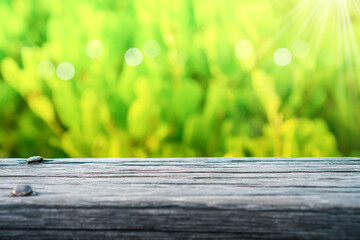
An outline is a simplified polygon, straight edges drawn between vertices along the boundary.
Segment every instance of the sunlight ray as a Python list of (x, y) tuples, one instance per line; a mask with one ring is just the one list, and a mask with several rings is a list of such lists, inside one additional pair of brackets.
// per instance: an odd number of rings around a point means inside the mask
[[(302, 25), (298, 29), (296, 35), (294, 35), (293, 40), (294, 41), (298, 39), (305, 31), (310, 29), (309, 26), (311, 26), (309, 23), (314, 20), (321, 10), (322, 10), (321, 5), (322, 7), (322, 1), (324, 0), (321, 0), (317, 2), (315, 7), (314, 7), (310, 13), (302, 23)], [(314, 25), (312, 25), (312, 29), (313, 27), (314, 29)]]
[(313, 31), (317, 31), (317, 34), (314, 33), (312, 38), (311, 39), (314, 44), (313, 50), (315, 55), (317, 55), (318, 54), (321, 47), (322, 42), (328, 20), (331, 4), (331, 2), (327, 0), (326, 5), (323, 9), (323, 13), (318, 22), (316, 26), (313, 30)]
[(354, 0), (351, 0), (351, 1), (355, 7), (355, 8), (358, 12), (360, 15), (360, 7), (358, 3)]
[(281, 22), (286, 21), (286, 24), (279, 29), (274, 33), (273, 32), (270, 36), (261, 47), (258, 51), (259, 55), (262, 56), (266, 55), (277, 41), (284, 35), (287, 30), (291, 28), (291, 27), (298, 19), (302, 17), (306, 17), (306, 13), (307, 13), (309, 9), (311, 9), (313, 4), (315, 3), (311, 0), (302, 0), (291, 12), (290, 10), (291, 16), (290, 14), (283, 18), (282, 18)]
[(275, 24), (275, 28), (279, 28), (278, 27), (283, 25), (284, 23), (288, 23), (289, 20), (293, 20), (295, 15), (295, 17), (299, 15), (299, 12), (297, 12), (301, 9), (304, 9), (308, 7), (310, 5), (308, 4), (314, 3), (310, 0), (302, 0), (294, 7), (284, 16), (279, 20), (277, 24)]
[[(359, 54), (359, 48), (357, 44), (357, 40), (355, 34), (352, 22), (351, 21), (350, 16), (349, 9), (347, 4), (345, 4), (345, 10), (344, 8), (346, 20), (348, 27), (349, 38), (350, 42), (349, 46), (351, 54), (352, 54), (353, 62), (353, 66), (355, 70), (355, 74), (358, 80), (359, 78), (360, 80), (360, 72), (359, 65), (360, 61)], [(357, 89), (359, 89), (359, 81), (356, 81)]]

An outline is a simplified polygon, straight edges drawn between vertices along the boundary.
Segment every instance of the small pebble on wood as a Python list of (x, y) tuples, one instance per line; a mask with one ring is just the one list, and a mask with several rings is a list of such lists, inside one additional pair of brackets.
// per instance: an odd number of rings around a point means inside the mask
[(43, 158), (40, 156), (33, 156), (27, 159), (27, 164), (34, 164), (43, 162)]
[(16, 185), (13, 190), (12, 192), (12, 196), (20, 197), (24, 196), (28, 196), (32, 194), (32, 188), (28, 185)]

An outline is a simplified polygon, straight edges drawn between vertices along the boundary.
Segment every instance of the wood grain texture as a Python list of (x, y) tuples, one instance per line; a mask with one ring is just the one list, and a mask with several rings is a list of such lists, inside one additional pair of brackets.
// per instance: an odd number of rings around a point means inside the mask
[[(133, 239), (275, 239), (360, 239), (360, 158), (304, 158), (300, 159), (280, 158), (175, 158), (173, 159), (47, 159), (43, 164), (27, 165), (25, 159), (0, 159), (0, 239), (112, 239), (116, 238)], [(11, 197), (11, 190), (17, 184), (30, 184), (38, 196), (22, 197)]]

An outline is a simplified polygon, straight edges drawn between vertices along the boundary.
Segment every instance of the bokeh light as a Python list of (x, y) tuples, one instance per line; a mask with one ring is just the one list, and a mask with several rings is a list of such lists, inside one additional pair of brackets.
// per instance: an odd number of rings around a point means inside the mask
[(63, 80), (68, 80), (72, 79), (75, 74), (75, 67), (69, 62), (62, 62), (57, 66), (56, 73), (59, 78)]
[(55, 68), (54, 64), (50, 61), (44, 61), (40, 62), (37, 68), (37, 71), (40, 77), (45, 79), (49, 78), (53, 76), (55, 72)]
[(294, 56), (299, 58), (303, 58), (307, 56), (309, 56), (308, 55), (310, 51), (310, 47), (308, 43), (304, 40), (298, 40), (294, 42), (291, 49)]
[(149, 40), (145, 42), (143, 46), (143, 51), (146, 56), (150, 58), (154, 58), (158, 56), (160, 54), (161, 48), (158, 42), (154, 40)]
[(127, 50), (124, 56), (125, 61), (129, 66), (133, 66), (133, 67), (137, 66), (141, 63), (143, 59), (143, 55), (141, 51), (139, 49), (135, 48), (131, 48)]
[(292, 60), (292, 55), (289, 49), (285, 48), (281, 48), (277, 49), (273, 56), (273, 58), (276, 64), (280, 66), (284, 67), (290, 64)]
[(239, 40), (235, 45), (235, 53), (237, 57), (242, 59), (247, 58), (251, 56), (253, 52), (253, 47), (250, 41), (246, 40)]
[(95, 59), (100, 57), (103, 53), (104, 49), (104, 47), (101, 41), (97, 40), (90, 40), (86, 45), (85, 50), (88, 57), (93, 58)]

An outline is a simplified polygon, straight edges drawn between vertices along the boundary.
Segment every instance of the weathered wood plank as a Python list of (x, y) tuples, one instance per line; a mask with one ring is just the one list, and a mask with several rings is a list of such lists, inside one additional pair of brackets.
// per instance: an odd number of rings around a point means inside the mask
[[(0, 159), (0, 239), (30, 239), (35, 236), (40, 239), (56, 238), (60, 239), (77, 238), (95, 239), (102, 238), (172, 238), (176, 239), (199, 238), (288, 239), (358, 239), (360, 235), (360, 158), (304, 158), (300, 159), (282, 158), (202, 158), (177, 159), (52, 159), (37, 165), (25, 165), (25, 159)], [(29, 184), (39, 195), (19, 198), (10, 197), (11, 189), (17, 184)]]

